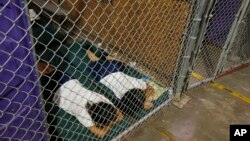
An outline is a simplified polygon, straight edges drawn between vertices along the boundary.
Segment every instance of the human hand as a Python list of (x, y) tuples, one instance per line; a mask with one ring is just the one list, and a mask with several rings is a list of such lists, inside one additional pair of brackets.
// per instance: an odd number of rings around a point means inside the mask
[(123, 119), (123, 115), (121, 111), (118, 109), (117, 110), (117, 116), (116, 123), (122, 120)]
[(144, 109), (148, 110), (152, 108), (153, 108), (154, 104), (151, 102), (146, 101), (144, 104)]
[(87, 49), (86, 53), (90, 60), (94, 62), (97, 61), (99, 61), (101, 59), (97, 57), (92, 51), (88, 50)]

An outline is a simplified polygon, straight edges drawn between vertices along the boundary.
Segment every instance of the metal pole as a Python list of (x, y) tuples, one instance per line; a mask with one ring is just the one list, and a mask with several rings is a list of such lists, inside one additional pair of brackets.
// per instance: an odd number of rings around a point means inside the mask
[(225, 44), (222, 51), (221, 55), (213, 77), (215, 79), (217, 75), (221, 72), (224, 66), (225, 62), (225, 61), (230, 50), (233, 46), (233, 44), (237, 35), (239, 28), (240, 25), (244, 17), (250, 2), (249, 0), (244, 0), (246, 1), (243, 1), (241, 6), (236, 16), (235, 15), (235, 20), (232, 26), (229, 34)]
[(181, 44), (181, 49), (179, 50), (181, 50), (178, 56), (177, 62), (175, 68), (174, 74), (170, 85), (173, 89), (174, 87), (175, 89), (176, 83), (175, 79), (178, 78), (177, 76), (179, 72), (179, 68), (181, 68), (182, 60), (183, 59), (182, 56), (185, 49), (185, 42), (188, 37), (187, 38), (188, 34), (189, 28), (188, 28), (191, 24), (192, 26), (191, 21), (190, 23), (192, 15), (191, 13), (197, 8), (195, 4), (195, 0), (191, 0), (193, 1), (191, 2), (192, 6), (189, 10), (189, 14), (190, 13), (188, 17), (188, 19), (190, 19), (190, 22), (189, 20), (187, 22), (185, 27), (185, 31), (184, 31)]
[[(200, 40), (201, 40), (204, 34), (204, 29), (206, 24), (207, 14), (212, 4), (213, 0), (210, 0), (210, 2), (207, 9), (207, 7), (206, 7), (208, 2), (207, 0), (203, 0), (201, 1), (197, 1), (197, 6), (198, 8), (195, 16), (193, 20), (193, 24), (189, 38), (189, 39), (185, 53), (183, 58), (182, 67), (177, 82), (177, 87), (175, 93), (176, 93), (175, 98), (176, 100), (180, 100), (181, 93), (185, 90), (187, 85), (188, 85), (188, 80), (190, 77), (190, 76), (192, 69), (193, 63), (194, 65), (195, 56), (197, 56), (199, 47)], [(205, 12), (205, 16), (204, 14)]]
[[(205, 34), (207, 30), (207, 26), (208, 26), (210, 20), (213, 16), (211, 13), (210, 15), (211, 11), (211, 10), (216, 2), (218, 1), (216, 0), (210, 0), (203, 17), (205, 18), (202, 20), (201, 27), (200, 26), (201, 31), (198, 37), (199, 37), (197, 41), (195, 54), (193, 58), (192, 57), (192, 61), (191, 64), (190, 69), (187, 75), (188, 75), (188, 80), (187, 78), (186, 84), (184, 88), (184, 90), (190, 89), (189, 88), (189, 81), (192, 75), (192, 72), (194, 67), (196, 63), (197, 58), (201, 50), (202, 45)], [(203, 84), (203, 82), (208, 82), (205, 80), (201, 80), (203, 81), (198, 84)], [(212, 79), (208, 79), (208, 81), (210, 80)]]

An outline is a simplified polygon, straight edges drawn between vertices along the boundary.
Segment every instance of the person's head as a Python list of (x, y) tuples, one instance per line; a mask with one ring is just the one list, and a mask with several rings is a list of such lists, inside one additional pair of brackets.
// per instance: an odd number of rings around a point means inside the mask
[(114, 123), (117, 119), (117, 109), (111, 104), (103, 102), (98, 102), (100, 103), (96, 103), (92, 104), (88, 103), (86, 107), (92, 119), (97, 127), (102, 128), (106, 127)]
[(132, 89), (125, 93), (126, 94), (122, 97), (121, 102), (122, 103), (121, 108), (122, 112), (125, 114), (135, 118), (136, 116), (136, 112), (137, 112), (142, 109), (151, 109), (153, 106), (152, 100), (153, 100), (154, 91), (153, 87), (147, 84), (147, 88), (145, 90), (137, 89)]
[(144, 103), (146, 99), (145, 95), (145, 91), (144, 91), (140, 89), (132, 89), (125, 93), (126, 94), (122, 97), (121, 102), (122, 104), (120, 108), (122, 112), (123, 113), (129, 116), (136, 118), (136, 113), (140, 110), (144, 108)]

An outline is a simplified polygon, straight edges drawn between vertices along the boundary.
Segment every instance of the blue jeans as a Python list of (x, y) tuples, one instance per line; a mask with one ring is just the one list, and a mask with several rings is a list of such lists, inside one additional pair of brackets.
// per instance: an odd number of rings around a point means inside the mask
[(100, 60), (101, 61), (91, 62), (89, 63), (87, 67), (87, 70), (94, 79), (97, 83), (98, 82), (103, 78), (108, 75), (112, 73), (119, 72), (120, 72), (124, 71), (125, 67), (125, 65), (121, 62), (115, 60), (109, 61), (108, 60), (104, 61)]

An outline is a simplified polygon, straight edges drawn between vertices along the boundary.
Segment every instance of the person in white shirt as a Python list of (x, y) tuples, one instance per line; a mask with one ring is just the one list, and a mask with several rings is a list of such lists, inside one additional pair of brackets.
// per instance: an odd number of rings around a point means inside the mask
[[(48, 81), (57, 81), (58, 85), (55, 85), (56, 88), (50, 88), (52, 92), (53, 90), (55, 93), (53, 97), (53, 101), (61, 108), (65, 111), (72, 115), (76, 117), (79, 122), (84, 126), (88, 128), (92, 133), (101, 138), (105, 136), (106, 133), (110, 130), (113, 125), (122, 120), (123, 116), (119, 109), (114, 106), (107, 98), (100, 94), (89, 90), (83, 87), (81, 83), (77, 79), (73, 79), (61, 72), (54, 69), (50, 66), (43, 62), (39, 62), (38, 67), (39, 71), (45, 76), (43, 77), (48, 77), (51, 79)], [(46, 83), (49, 84), (49, 82)]]
[(76, 79), (71, 79), (63, 84), (60, 88), (56, 91), (54, 99), (55, 103), (61, 108), (72, 115), (76, 117), (81, 124), (88, 128), (95, 134), (100, 137), (102, 137), (110, 130), (111, 126), (115, 124), (116, 122), (121, 120), (122, 115), (118, 109), (106, 98), (102, 95), (84, 88), (80, 82)]
[(135, 78), (125, 74), (122, 72), (113, 72), (115, 73), (111, 73), (100, 80), (100, 82), (110, 89), (115, 93), (116, 97), (120, 99), (121, 100), (121, 104), (119, 107), (123, 114), (125, 114), (135, 118), (138, 111), (142, 109), (146, 109), (147, 110), (152, 108), (153, 107), (153, 103), (152, 103), (154, 95), (154, 88), (145, 82), (144, 80)]
[(97, 56), (92, 52), (88, 50), (85, 55), (90, 58), (91, 62), (87, 65), (87, 70), (89, 71), (89, 75), (92, 76), (94, 81), (99, 82), (103, 84), (111, 90), (112, 90), (117, 98), (121, 100), (121, 105), (120, 103), (119, 107), (123, 113), (124, 114), (131, 116), (135, 118), (136, 116), (136, 112), (137, 112), (141, 109), (146, 109), (146, 110), (150, 109), (154, 106), (152, 102), (154, 98), (155, 92), (154, 88), (145, 82), (144, 80), (133, 77), (130, 76), (124, 73), (126, 67), (129, 67), (120, 61), (116, 60), (112, 57), (110, 56), (105, 58), (101, 58)]

